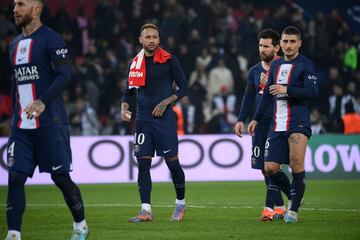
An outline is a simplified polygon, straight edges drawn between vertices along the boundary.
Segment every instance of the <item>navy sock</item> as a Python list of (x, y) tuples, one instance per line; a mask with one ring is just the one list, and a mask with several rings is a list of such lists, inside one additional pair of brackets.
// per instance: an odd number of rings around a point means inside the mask
[(274, 175), (271, 175), (270, 177), (271, 181), (281, 189), (281, 191), (283, 191), (289, 200), (291, 199), (290, 188), (290, 183), (289, 179), (285, 173), (280, 170)]
[(21, 227), (22, 217), (25, 210), (25, 196), (24, 185), (27, 179), (27, 175), (23, 173), (17, 172), (10, 172), (8, 178), (8, 187), (7, 206), (6, 210), (8, 230), (12, 230), (21, 231)]
[(84, 207), (82, 197), (79, 189), (76, 184), (72, 181), (70, 175), (67, 173), (63, 174), (52, 174), (51, 177), (54, 182), (58, 188), (62, 191), (64, 199), (66, 203), (72, 214), (73, 218), (75, 222), (80, 222), (84, 220), (85, 218)]
[[(279, 206), (283, 206), (284, 204), (284, 202), (280, 191), (278, 186), (274, 184), (273, 184), (269, 177), (270, 176), (263, 176), (265, 177), (265, 181), (267, 188), (266, 197), (266, 201), (265, 203), (266, 207), (273, 208), (274, 205)], [(270, 182), (270, 186), (269, 188), (269, 184)]]
[(300, 206), (301, 201), (304, 195), (305, 189), (305, 181), (304, 183), (305, 177), (305, 170), (304, 172), (296, 173), (292, 173), (293, 177), (292, 186), (291, 196), (292, 198), (292, 202), (290, 210), (297, 212)]
[(273, 184), (271, 180), (268, 182), (266, 196), (266, 201), (265, 203), (266, 207), (273, 209), (275, 203), (280, 191), (279, 192), (279, 187), (277, 185)]
[(165, 161), (171, 173), (172, 178), (174, 185), (176, 193), (176, 198), (179, 200), (183, 200), (185, 197), (185, 175), (183, 170), (180, 164), (178, 159), (176, 160)]
[(144, 159), (137, 159), (138, 163), (138, 184), (139, 192), (141, 200), (141, 203), (145, 203), (150, 204), (151, 202), (150, 195), (151, 197), (152, 184), (150, 172), (151, 164), (152, 160), (148, 158)]

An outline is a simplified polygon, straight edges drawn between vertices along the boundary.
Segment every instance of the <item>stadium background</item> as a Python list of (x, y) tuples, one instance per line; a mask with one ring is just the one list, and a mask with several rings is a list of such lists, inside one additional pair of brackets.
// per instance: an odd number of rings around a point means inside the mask
[[(119, 183), (123, 184), (80, 185), (84, 194), (90, 226), (96, 229), (92, 239), (118, 239), (118, 235), (126, 239), (145, 239), (135, 233), (142, 230), (152, 239), (240, 239), (260, 239), (275, 229), (275, 237), (269, 239), (286, 239), (279, 234), (289, 230), (280, 223), (275, 226), (259, 224), (258, 215), (263, 204), (264, 187), (262, 182), (238, 182), (242, 180), (262, 180), (260, 172), (250, 169), (250, 137), (239, 139), (232, 134), (232, 129), (246, 85), (247, 69), (258, 61), (257, 33), (268, 26), (280, 32), (286, 25), (295, 25), (301, 29), (304, 42), (301, 53), (313, 59), (317, 67), (320, 83), (320, 98), (310, 103), (313, 134), (307, 150), (306, 163), (308, 187), (303, 213), (302, 226), (296, 229), (292, 228), (298, 239), (358, 239), (360, 226), (360, 155), (359, 151), (360, 135), (343, 135), (342, 117), (345, 113), (345, 104), (351, 102), (355, 111), (360, 114), (360, 73), (358, 61), (360, 45), (360, 5), (354, 1), (290, 1), (276, 0), (272, 1), (158, 0), (46, 0), (43, 22), (63, 35), (71, 53), (72, 69), (72, 83), (63, 94), (70, 120), (74, 161), (74, 180), (81, 183)], [(181, 226), (168, 225), (169, 204), (173, 202), (173, 193), (169, 183), (158, 183), (154, 185), (154, 207), (157, 211), (158, 225), (135, 227), (126, 225), (126, 219), (138, 210), (138, 198), (135, 185), (137, 172), (132, 154), (131, 127), (120, 122), (120, 100), (123, 93), (127, 63), (139, 49), (138, 30), (144, 22), (155, 22), (161, 29), (161, 45), (179, 58), (190, 83), (190, 96), (176, 105), (183, 115), (185, 135), (180, 138), (185, 141), (180, 145), (180, 157), (190, 181), (216, 181), (220, 182), (188, 183), (187, 197), (189, 205), (188, 222)], [(49, 232), (55, 234), (54, 239), (63, 239), (68, 236), (62, 232), (68, 225), (69, 216), (56, 189), (49, 186), (27, 186), (28, 206), (24, 221), (24, 239), (46, 239), (40, 232)], [(8, 54), (8, 43), (20, 32), (13, 24), (11, 0), (0, 0), (0, 137), (0, 179), (0, 185), (6, 185), (7, 180), (5, 154), (5, 145), (9, 131), (11, 72)], [(155, 159), (152, 172), (155, 182), (170, 182), (170, 176), (160, 159)], [(46, 184), (51, 182), (49, 176), (43, 174), (34, 176), (28, 183)], [(218, 98), (225, 101), (235, 97), (236, 101), (225, 111), (216, 104)], [(6, 186), (0, 186), (0, 204), (6, 202)], [(5, 230), (5, 214), (0, 214), (0, 238)], [(110, 227), (115, 213), (118, 218), (115, 229)]]

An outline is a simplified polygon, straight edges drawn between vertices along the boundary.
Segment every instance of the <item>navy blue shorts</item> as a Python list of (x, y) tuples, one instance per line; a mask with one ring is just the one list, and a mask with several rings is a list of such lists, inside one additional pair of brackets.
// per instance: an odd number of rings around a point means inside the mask
[(253, 169), (257, 169), (262, 170), (264, 169), (264, 155), (266, 139), (267, 139), (270, 127), (269, 125), (266, 125), (262, 126), (257, 126), (256, 128), (254, 137), (252, 137), (252, 148), (251, 165)]
[(54, 125), (56, 126), (43, 127), (36, 129), (20, 129), (16, 127), (12, 127), (8, 144), (7, 153), (8, 167), (9, 171), (15, 171), (24, 172), (28, 174), (31, 178), (37, 165), (40, 172), (57, 173), (69, 173), (72, 169), (72, 158), (70, 144), (69, 130), (68, 125)]
[(176, 124), (174, 118), (170, 118), (165, 119), (159, 118), (160, 119), (146, 120), (137, 120), (136, 123), (135, 144), (134, 148), (135, 156), (137, 157), (150, 156), (154, 156), (155, 150), (157, 156), (172, 157), (178, 155), (178, 141)]
[(289, 148), (288, 139), (292, 133), (301, 133), (308, 137), (309, 138), (311, 134), (308, 129), (295, 129), (294, 131), (290, 131), (278, 132), (270, 131), (269, 136), (265, 145), (264, 161), (276, 162), (280, 164), (285, 164), (289, 165)]

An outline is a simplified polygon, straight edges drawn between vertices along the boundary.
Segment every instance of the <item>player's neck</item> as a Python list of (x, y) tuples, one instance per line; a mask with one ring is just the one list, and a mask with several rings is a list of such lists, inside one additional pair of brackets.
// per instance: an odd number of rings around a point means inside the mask
[(37, 30), (42, 26), (42, 24), (39, 18), (34, 18), (29, 24), (22, 28), (22, 29), (24, 36), (28, 36), (35, 32)]
[(270, 62), (262, 61), (261, 60), (261, 64), (263, 68), (267, 71), (270, 67), (271, 61)]
[(290, 56), (284, 55), (284, 60), (287, 61), (291, 61), (295, 59), (299, 54), (299, 52), (295, 53), (295, 54)]

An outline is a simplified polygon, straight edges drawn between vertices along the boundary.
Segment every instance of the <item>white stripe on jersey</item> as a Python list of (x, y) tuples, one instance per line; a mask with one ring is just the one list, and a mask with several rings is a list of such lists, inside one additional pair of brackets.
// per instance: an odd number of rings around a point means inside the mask
[(33, 40), (31, 39), (24, 39), (18, 42), (18, 44), (17, 49), (16, 47), (15, 57), (14, 61), (15, 65), (25, 64), (30, 63), (31, 59), (32, 46)]
[(19, 128), (24, 129), (34, 129), (38, 127), (37, 125), (38, 125), (37, 121), (35, 118), (31, 120), (27, 119), (27, 115), (25, 111), (24, 110), (27, 106), (29, 104), (34, 101), (35, 101), (35, 98), (33, 88), (33, 84), (23, 84), (18, 86), (19, 101), (21, 112), (20, 118), (21, 116), (20, 124)]
[[(275, 119), (274, 130), (275, 132), (282, 131), (286, 131), (288, 130), (288, 126), (290, 119), (290, 107), (288, 101), (289, 100), (276, 100), (276, 106)], [(292, 70), (294, 66), (293, 64), (282, 64), (281, 66), (280, 64), (276, 77), (275, 82), (276, 84), (287, 85), (290, 83), (290, 79)]]
[(285, 131), (287, 130), (288, 108), (288, 101), (286, 100), (277, 100), (276, 103), (276, 111), (275, 120), (276, 122), (274, 131)]

